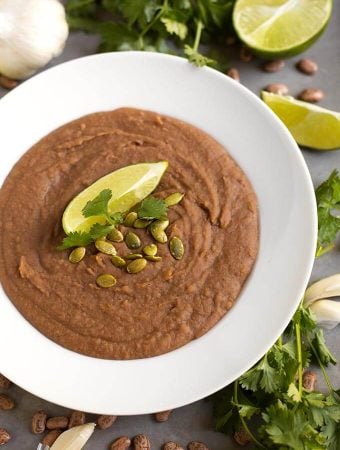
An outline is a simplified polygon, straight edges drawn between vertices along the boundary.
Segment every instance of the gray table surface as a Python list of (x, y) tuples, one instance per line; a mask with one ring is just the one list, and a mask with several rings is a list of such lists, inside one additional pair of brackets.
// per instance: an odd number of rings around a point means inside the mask
[[(255, 93), (268, 84), (274, 82), (285, 82), (291, 89), (292, 96), (307, 87), (319, 87), (325, 90), (326, 96), (322, 105), (340, 112), (340, 4), (334, 1), (334, 10), (331, 22), (326, 32), (316, 44), (304, 54), (319, 63), (319, 72), (313, 77), (304, 76), (297, 71), (294, 66), (299, 56), (286, 61), (285, 69), (275, 74), (268, 74), (261, 71), (260, 67), (261, 61), (255, 60), (247, 64), (240, 61), (235, 51), (231, 64), (240, 70), (241, 82)], [(191, 440), (202, 440), (213, 450), (219, 450), (239, 448), (228, 437), (213, 431), (211, 402), (203, 400), (176, 410), (167, 423), (157, 424), (151, 416), (120, 417), (110, 430), (97, 431), (85, 448), (89, 450), (106, 449), (111, 441), (121, 435), (133, 436), (139, 433), (145, 433), (151, 438), (153, 448), (159, 448), (164, 441), (175, 440), (184, 446)], [(30, 434), (30, 422), (32, 414), (39, 409), (45, 409), (50, 416), (69, 414), (68, 410), (42, 400), (17, 387), (13, 386), (8, 393), (16, 400), (17, 406), (15, 410), (6, 412), (0, 410), (0, 426), (9, 429), (14, 438), (5, 448), (9, 450), (35, 450), (39, 438)], [(303, 150), (303, 154), (310, 170), (315, 186), (327, 178), (332, 169), (336, 168), (340, 169), (340, 152), (316, 152)], [(94, 53), (98, 42), (97, 37), (78, 33), (72, 33), (62, 56), (54, 60), (51, 65)], [(336, 250), (316, 261), (312, 276), (312, 280), (339, 272), (340, 264), (340, 246), (338, 242)], [(337, 328), (326, 333), (327, 342), (340, 362), (340, 325)], [(339, 366), (330, 368), (329, 372), (335, 385), (340, 386), (340, 363)], [(0, 97), (7, 93), (0, 88)], [(89, 415), (88, 420), (94, 420), (93, 416)]]

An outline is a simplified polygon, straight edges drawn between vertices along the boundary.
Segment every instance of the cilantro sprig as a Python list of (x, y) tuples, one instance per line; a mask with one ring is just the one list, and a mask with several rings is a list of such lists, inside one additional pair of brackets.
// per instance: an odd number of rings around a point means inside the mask
[(326, 181), (323, 182), (316, 190), (317, 209), (318, 217), (318, 238), (316, 256), (320, 256), (331, 250), (334, 246), (335, 241), (340, 230), (340, 179), (338, 171), (334, 170)]
[(56, 248), (59, 250), (63, 250), (74, 247), (81, 246), (86, 246), (97, 239), (98, 239), (109, 234), (113, 227), (123, 222), (123, 215), (118, 212), (111, 215), (109, 212), (108, 207), (109, 202), (112, 197), (112, 191), (109, 189), (104, 189), (92, 200), (87, 202), (82, 211), (82, 215), (86, 218), (92, 217), (94, 216), (100, 218), (105, 223), (99, 223), (101, 222), (94, 223), (88, 232), (72, 232), (64, 238), (61, 244)]
[(79, 29), (92, 33), (98, 33), (101, 37), (99, 51), (144, 50), (183, 55), (187, 57), (192, 63), (199, 66), (206, 65), (218, 66), (222, 69), (225, 63), (224, 51), (220, 51), (218, 55), (219, 63), (209, 55), (203, 55), (200, 51), (201, 44), (213, 43), (215, 44), (224, 43), (226, 37), (231, 31), (231, 14), (235, 0), (199, 0), (195, 1), (183, 0), (135, 0), (131, 1), (113, 0), (66, 0), (66, 7), (68, 22), (72, 29)]
[[(258, 448), (288, 450), (338, 450), (340, 446), (340, 391), (333, 386), (325, 369), (326, 365), (337, 363), (325, 343), (323, 333), (318, 327), (313, 313), (301, 304), (284, 334), (259, 362), (231, 385), (214, 396), (215, 429), (230, 435), (242, 428)], [(303, 370), (308, 367), (313, 357), (323, 372), (329, 392), (325, 394), (316, 391), (310, 392), (303, 388)]]

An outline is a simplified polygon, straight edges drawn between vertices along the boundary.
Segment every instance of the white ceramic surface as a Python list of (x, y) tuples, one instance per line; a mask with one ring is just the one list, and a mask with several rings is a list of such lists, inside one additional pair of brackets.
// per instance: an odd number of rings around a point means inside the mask
[(24, 83), (0, 100), (0, 180), (1, 184), (13, 165), (32, 144), (57, 127), (71, 120), (92, 112), (130, 106), (153, 110), (179, 118), (197, 126), (209, 133), (228, 149), (250, 178), (259, 199), (261, 227), (260, 250), (256, 264), (234, 308), (207, 334), (177, 350), (155, 358), (130, 361), (108, 361), (83, 356), (64, 349), (43, 336), (21, 316), (0, 287), (0, 371), (26, 390), (55, 403), (88, 412), (124, 415), (147, 413), (181, 406), (211, 394), (234, 380), (258, 360), (275, 341), (289, 321), (305, 289), (313, 264), (317, 227), (315, 201), (311, 179), (299, 149), (284, 126), (260, 100), (240, 84), (209, 68), (198, 69), (183, 59), (154, 53), (125, 52), (91, 56), (63, 64), (46, 71)]

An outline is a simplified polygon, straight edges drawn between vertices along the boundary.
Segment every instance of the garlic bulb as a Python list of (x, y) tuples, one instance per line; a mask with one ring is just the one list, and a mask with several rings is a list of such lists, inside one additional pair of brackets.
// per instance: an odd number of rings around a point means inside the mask
[(31, 75), (37, 70), (45, 65), (54, 57), (59, 55), (63, 50), (68, 34), (68, 26), (66, 20), (64, 6), (57, 0), (0, 0), (0, 73), (12, 79), (23, 79)]

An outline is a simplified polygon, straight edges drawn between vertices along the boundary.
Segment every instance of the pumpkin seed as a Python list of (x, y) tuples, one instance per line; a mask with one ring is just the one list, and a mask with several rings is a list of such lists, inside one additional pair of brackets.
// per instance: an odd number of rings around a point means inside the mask
[(157, 253), (158, 249), (156, 244), (152, 244), (144, 246), (143, 251), (144, 254), (148, 256), (155, 256)]
[(167, 230), (166, 229), (169, 225), (169, 220), (165, 218), (166, 219), (160, 219), (153, 222), (154, 227), (156, 227), (163, 231)]
[(71, 252), (69, 256), (69, 260), (70, 262), (75, 264), (78, 263), (84, 258), (86, 251), (85, 247), (77, 247)]
[(108, 236), (109, 240), (113, 241), (114, 242), (122, 242), (124, 239), (123, 235), (118, 229), (114, 227)]
[(137, 212), (131, 212), (126, 215), (126, 216), (123, 223), (126, 227), (132, 227), (134, 223), (138, 217), (138, 216)]
[(142, 219), (138, 219), (134, 222), (133, 226), (134, 228), (141, 229), (146, 228), (149, 224), (150, 226), (151, 221), (149, 220)]
[(157, 223), (157, 221), (151, 224), (149, 228), (151, 234), (156, 241), (160, 243), (166, 243), (167, 241), (167, 236), (166, 234)]
[(99, 287), (108, 288), (114, 286), (117, 282), (116, 278), (113, 275), (109, 274), (102, 274), (97, 277), (96, 282)]
[(97, 239), (95, 242), (95, 246), (99, 252), (109, 255), (116, 255), (117, 253), (116, 249), (115, 248), (112, 243), (109, 242), (102, 239)]
[(176, 236), (170, 239), (169, 246), (171, 255), (177, 260), (179, 260), (183, 258), (184, 252), (184, 247), (183, 243), (179, 237)]
[(142, 259), (143, 257), (143, 255), (138, 253), (131, 253), (125, 256), (126, 261), (127, 260), (131, 260)]
[(132, 249), (136, 249), (140, 247), (141, 246), (141, 242), (139, 236), (136, 234), (132, 232), (128, 232), (126, 236), (125, 237), (125, 242), (128, 248)]
[(137, 259), (131, 262), (127, 265), (127, 269), (128, 273), (133, 274), (140, 272), (140, 271), (144, 270), (147, 264), (147, 260), (143, 258), (141, 259)]
[(162, 257), (154, 255), (146, 255), (145, 258), (146, 260), (154, 262), (161, 261), (162, 259)]
[(177, 205), (179, 203), (180, 203), (184, 196), (184, 194), (176, 192), (176, 193), (171, 194), (167, 197), (164, 200), (167, 206), (169, 207)]
[(162, 243), (166, 243), (167, 241), (167, 236), (164, 230), (166, 229), (169, 224), (169, 219), (164, 219), (166, 220), (157, 220), (152, 223), (149, 227), (150, 232), (153, 237), (157, 242)]
[(114, 266), (120, 268), (125, 266), (126, 265), (126, 261), (124, 259), (117, 255), (113, 255), (111, 258), (111, 261)]

